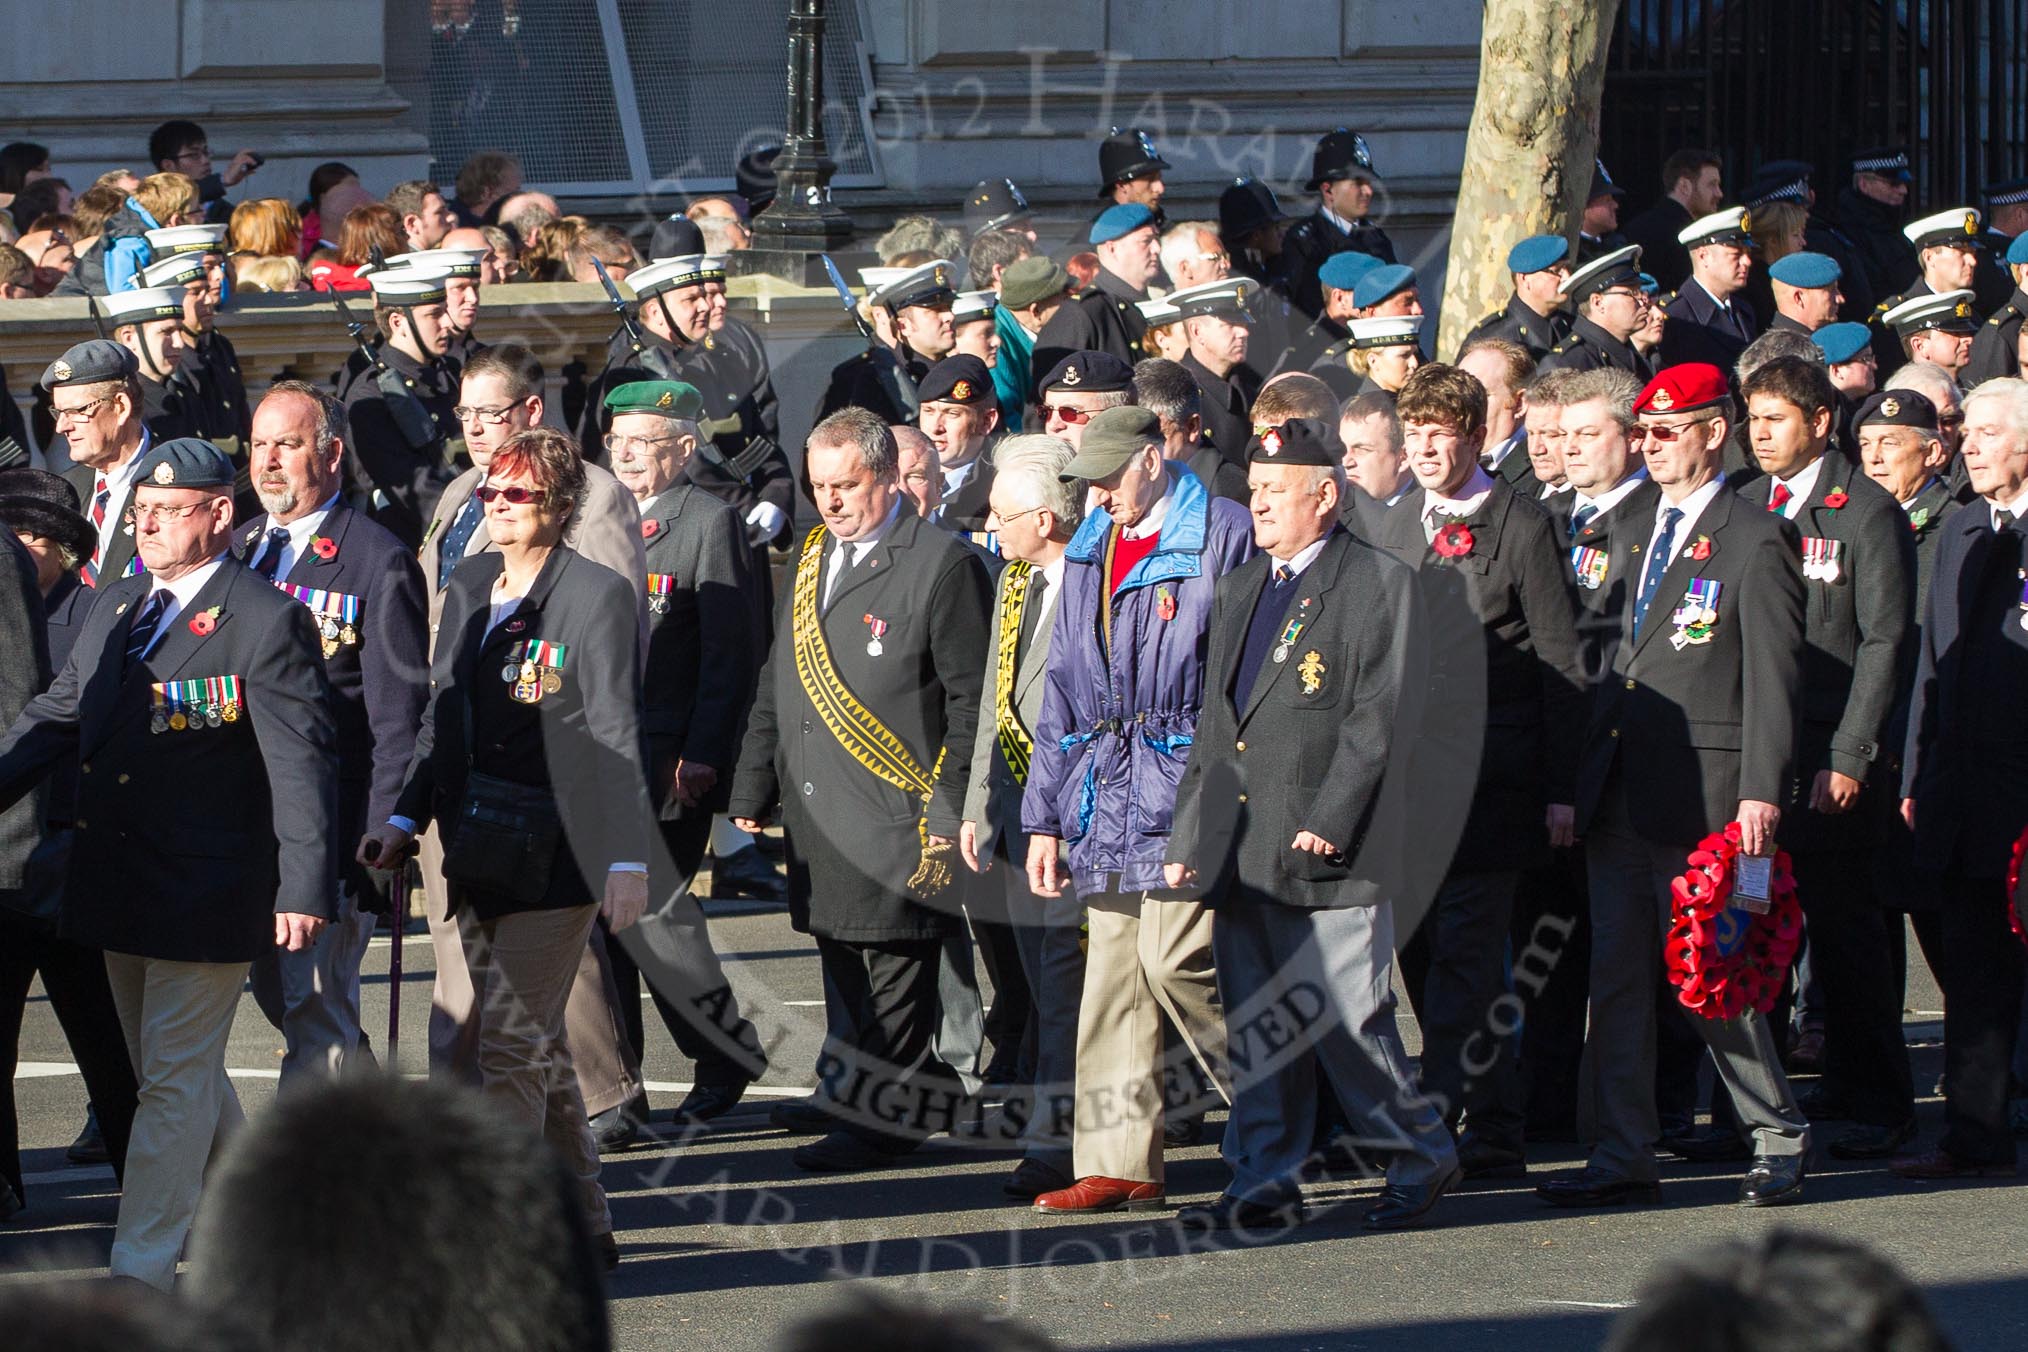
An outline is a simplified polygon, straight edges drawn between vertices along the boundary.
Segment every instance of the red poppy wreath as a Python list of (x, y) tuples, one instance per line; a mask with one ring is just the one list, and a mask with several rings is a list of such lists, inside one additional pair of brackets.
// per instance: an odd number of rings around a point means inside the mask
[(1731, 1018), (1751, 1008), (1767, 1014), (1777, 1000), (1801, 940), (1803, 921), (1787, 852), (1778, 852), (1773, 863), (1771, 907), (1764, 915), (1738, 910), (1729, 905), (1734, 883), (1734, 862), (1741, 852), (1739, 825), (1731, 822), (1719, 833), (1707, 836), (1689, 856), (1687, 870), (1672, 882), (1672, 921), (1664, 952), (1668, 978), (1684, 1008), (1707, 1018)]

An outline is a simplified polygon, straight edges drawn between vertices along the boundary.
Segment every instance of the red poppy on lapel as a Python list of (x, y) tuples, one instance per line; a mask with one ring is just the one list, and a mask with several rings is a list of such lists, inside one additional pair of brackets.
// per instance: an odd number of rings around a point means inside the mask
[(1701, 535), (1685, 550), (1690, 560), (1702, 562), (1709, 559), (1712, 551), (1711, 539), (1705, 535)]
[(504, 631), (508, 633), (521, 633), (526, 627), (526, 620), (520, 617), (515, 617), (509, 619), (503, 626)]
[(1437, 531), (1432, 541), (1432, 547), (1440, 557), (1449, 558), (1463, 557), (1471, 553), (1476, 539), (1467, 524), (1453, 519)]
[(641, 535), (644, 540), (653, 538), (660, 530), (659, 521), (652, 519), (641, 521)]
[(1849, 495), (1841, 488), (1835, 488), (1824, 498), (1824, 506), (1828, 509), (1834, 511), (1839, 510), (1849, 502)]
[(190, 619), (188, 627), (192, 633), (200, 637), (208, 636), (215, 631), (218, 617), (223, 607), (215, 605), (206, 610), (197, 614)]
[(310, 547), (312, 551), (319, 559), (328, 561), (337, 555), (337, 545), (335, 541), (327, 536), (313, 536), (310, 542)]

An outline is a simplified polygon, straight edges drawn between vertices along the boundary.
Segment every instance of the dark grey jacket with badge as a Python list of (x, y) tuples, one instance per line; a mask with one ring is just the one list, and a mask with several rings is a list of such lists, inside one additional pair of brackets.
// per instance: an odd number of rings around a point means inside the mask
[[(728, 811), (732, 816), (780, 817), (787, 830), (791, 919), (798, 931), (861, 945), (944, 937), (962, 924), (959, 914), (912, 895), (906, 886), (922, 855), (923, 801), (878, 777), (845, 749), (805, 690), (797, 671), (794, 580), (806, 550), (822, 550), (815, 586), (820, 607), (835, 541), (821, 530), (805, 537), (791, 561), (790, 581), (776, 601), (774, 642), (759, 681)], [(928, 833), (955, 838), (961, 819), (981, 705), (991, 592), (986, 568), (968, 542), (916, 517), (902, 501), (895, 518), (859, 566), (842, 578), (819, 624), (837, 674), (854, 698), (903, 743), (920, 768), (935, 774), (926, 820)]]
[[(75, 837), (66, 880), (61, 933), (84, 946), (176, 962), (245, 963), (273, 947), (276, 912), (332, 917), (341, 842), (336, 815), (337, 755), (323, 662), (310, 613), (228, 555), (190, 603), (172, 617), (147, 658), (130, 667), (124, 659), (130, 628), (155, 584), (148, 575), (120, 579), (102, 589), (62, 671), (0, 740), (0, 801), (12, 802), (47, 777), (59, 759), (79, 758)], [(160, 683), (236, 677), (239, 702), (217, 722), (155, 732), (153, 691)]]
[[(1863, 846), (1874, 829), (1874, 800), (1895, 795), (1894, 779), (1886, 772), (1897, 760), (1887, 739), (1893, 715), (1913, 672), (1915, 541), (1906, 515), (1891, 494), (1859, 473), (1834, 452), (1826, 451), (1811, 492), (1792, 521), (1800, 533), (1807, 596), (1801, 729), (1792, 797), (1781, 801), (1780, 843), (1791, 849)], [(1866, 810), (1827, 815), (1808, 810), (1814, 778), (1828, 768), (1867, 785)], [(1739, 500), (1765, 510), (1775, 481), (1765, 476), (1740, 490)], [(1840, 551), (1833, 576), (1807, 559), (1826, 540)], [(1842, 507), (1828, 505), (1834, 494), (1844, 494)]]
[[(1381, 857), (1362, 853), (1372, 821), (1414, 738), (1400, 736), (1423, 682), (1422, 619), (1413, 570), (1339, 528), (1302, 576), (1286, 617), (1304, 626), (1281, 660), (1263, 663), (1243, 708), (1236, 707), (1232, 693), (1249, 626), (1274, 562), (1259, 554), (1217, 581), (1211, 618), (1204, 701), (1189, 762), (1179, 785), (1167, 859), (1197, 868), (1203, 897), (1214, 905), (1277, 904), (1317, 908), (1367, 906), (1390, 900), (1394, 840), (1372, 837)], [(1338, 847), (1338, 854), (1322, 856), (1290, 848), (1297, 834), (1306, 829)]]
[(1109, 352), (1131, 366), (1142, 358), (1147, 321), (1137, 304), (1149, 298), (1101, 266), (1091, 285), (1077, 292), (1056, 310), (1035, 337), (1029, 380), (1029, 402), (1035, 403), (1040, 383), (1066, 356), (1085, 350)]

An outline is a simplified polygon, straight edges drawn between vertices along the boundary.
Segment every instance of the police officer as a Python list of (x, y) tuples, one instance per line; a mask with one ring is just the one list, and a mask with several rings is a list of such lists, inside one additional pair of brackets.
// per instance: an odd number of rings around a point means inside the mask
[(1851, 162), (1851, 181), (1838, 192), (1836, 220), (1853, 243), (1875, 296), (1888, 296), (1902, 292), (1919, 273), (1916, 255), (1902, 229), (1912, 180), (1907, 149), (1898, 147), (1872, 147), (1857, 152)]
[(100, 301), (109, 321), (113, 338), (134, 355), (141, 397), (141, 415), (158, 442), (193, 435), (195, 423), (181, 391), (168, 383), (188, 347), (183, 325), (185, 298), (182, 287), (170, 288), (141, 288), (113, 293)]
[(1568, 334), (1552, 347), (1540, 365), (1545, 369), (1588, 370), (1611, 364), (1645, 381), (1652, 374), (1652, 359), (1636, 350), (1631, 341), (1646, 319), (1651, 301), (1641, 285), (1640, 246), (1631, 245), (1574, 268), (1560, 288), (1575, 311)]
[(779, 443), (778, 405), (766, 351), (750, 327), (715, 308), (727, 273), (723, 257), (694, 253), (658, 259), (628, 275), (627, 284), (638, 299), (634, 314), (640, 342), (626, 329), (614, 337), (606, 369), (595, 383), (581, 426), (580, 442), (594, 460), (604, 462), (599, 447), (610, 416), (603, 404), (603, 393), (643, 378), (690, 384), (704, 401), (703, 438), (684, 468), (686, 479), (716, 496), (739, 512), (757, 552), (755, 562), (765, 573), (765, 549), (784, 540), (794, 511), (794, 473)]
[(1160, 203), (1166, 191), (1163, 172), (1174, 167), (1158, 154), (1146, 132), (1133, 128), (1115, 129), (1101, 142), (1099, 154), (1101, 186), (1097, 195), (1102, 203), (1101, 216), (1113, 206), (1136, 204), (1147, 207), (1158, 233), (1166, 223)]
[(371, 273), (375, 323), (385, 340), (377, 354), (377, 368), (353, 381), (343, 396), (350, 428), (355, 477), (369, 516), (413, 550), (420, 546), (424, 529), (443, 490), (464, 468), (463, 438), (453, 409), (458, 399), (460, 365), (446, 356), (451, 335), (446, 310), (446, 278), (441, 269), (399, 268)]
[(1087, 237), (1098, 253), (1099, 267), (1090, 285), (1074, 292), (1069, 303), (1059, 307), (1037, 335), (1031, 361), (1031, 375), (1039, 380), (1073, 352), (1103, 350), (1129, 366), (1145, 355), (1143, 341), (1147, 322), (1137, 305), (1149, 299), (1147, 287), (1159, 274), (1157, 219), (1146, 204), (1123, 204), (1106, 209), (1091, 226)]
[(1874, 290), (1853, 240), (1818, 209), (1818, 197), (1811, 181), (1815, 166), (1801, 160), (1778, 160), (1765, 163), (1739, 199), (1750, 213), (1777, 202), (1795, 202), (1808, 210), (1804, 231), (1805, 249), (1832, 258), (1838, 265), (1843, 298), (1838, 312), (1840, 319), (1862, 321), (1873, 312)]
[(1378, 180), (1368, 145), (1362, 135), (1341, 127), (1323, 135), (1314, 150), (1312, 173), (1305, 190), (1319, 194), (1318, 209), (1289, 228), (1283, 238), (1286, 278), (1291, 298), (1299, 309), (1314, 318), (1323, 309), (1317, 274), (1324, 261), (1333, 254), (1354, 249), (1390, 263), (1397, 261), (1395, 251), (1385, 231), (1367, 217)]
[(1876, 330), (1875, 353), (1883, 369), (1898, 364), (1900, 343), (1887, 314), (1906, 302), (1951, 291), (1971, 289), (1976, 273), (1981, 215), (1975, 208), (1959, 207), (1932, 214), (1908, 224), (1902, 232), (1915, 249), (1918, 262), (1918, 276), (1904, 288), (1879, 301), (1871, 318)]
[(1284, 273), (1283, 228), (1290, 218), (1281, 208), (1272, 188), (1251, 176), (1237, 178), (1221, 192), (1219, 200), (1219, 234), (1231, 259), (1232, 270), (1267, 286), (1280, 283)]
[(1753, 263), (1749, 214), (1736, 206), (1704, 216), (1678, 232), (1677, 241), (1688, 251), (1692, 273), (1665, 309), (1667, 317), (1660, 358), (1663, 366), (1695, 361), (1730, 370), (1745, 347), (1759, 334), (1759, 323), (1745, 294)]
[(1881, 316), (1884, 330), (1892, 334), (1900, 350), (1894, 354), (1897, 367), (1904, 352), (1909, 361), (1927, 361), (1942, 367), (1955, 379), (1967, 364), (1979, 324), (1971, 305), (1973, 293), (1967, 288), (1936, 295), (1921, 295), (1899, 303)]
[(1561, 287), (1569, 275), (1569, 245), (1562, 236), (1545, 234), (1524, 239), (1510, 249), (1506, 262), (1515, 288), (1504, 308), (1485, 317), (1467, 334), (1464, 346), (1486, 337), (1502, 338), (1524, 347), (1538, 363), (1568, 334), (1570, 321)]
[(1020, 189), (1010, 178), (982, 180), (968, 193), (963, 210), (963, 223), (966, 234), (970, 239), (991, 230), (1010, 230), (1026, 236), (1033, 243), (1036, 238), (1032, 209)]
[(2023, 233), (2007, 243), (2004, 254), (2005, 266), (2014, 283), (2014, 290), (1980, 327), (1974, 339), (1968, 362), (1962, 374), (1963, 384), (1969, 388), (1989, 379), (2018, 375), (2020, 370), (2018, 340), (2024, 316), (2028, 316), (2028, 233)]
[(889, 425), (913, 422), (920, 405), (918, 386), (932, 365), (955, 350), (955, 268), (947, 260), (936, 260), (911, 269), (866, 269), (861, 275), (867, 286), (866, 304), (884, 313), (893, 335), (892, 345), (880, 341), (834, 368), (818, 411), (819, 420), (844, 407), (866, 408)]
[(1827, 255), (1806, 251), (1788, 254), (1767, 269), (1776, 312), (1768, 325), (1768, 331), (1784, 331), (1807, 337), (1836, 320), (1844, 301), (1841, 285), (1842, 272), (1836, 260)]
[(2004, 260), (2014, 240), (2028, 231), (2028, 179), (2017, 179), (1988, 186), (1982, 194), (1985, 204), (1985, 216), (1979, 241), (1980, 249), (1973, 287), (1977, 294), (1976, 305), (1981, 313), (1991, 314), (2007, 302), (2015, 288), (2015, 280)]

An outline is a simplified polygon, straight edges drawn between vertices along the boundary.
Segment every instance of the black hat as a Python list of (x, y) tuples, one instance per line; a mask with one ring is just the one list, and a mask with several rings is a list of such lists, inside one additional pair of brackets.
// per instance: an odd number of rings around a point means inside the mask
[(941, 360), (930, 369), (917, 386), (920, 403), (941, 402), (969, 405), (989, 403), (996, 399), (990, 371), (980, 357), (967, 353), (958, 353)]
[(1811, 190), (1810, 180), (1815, 168), (1810, 163), (1798, 160), (1777, 160), (1764, 164), (1741, 195), (1742, 204), (1752, 210), (1774, 202), (1807, 203)]
[(753, 213), (761, 212), (775, 200), (777, 183), (772, 165), (783, 149), (778, 144), (760, 147), (742, 156), (735, 167), (737, 190), (748, 202)]
[(1247, 451), (1248, 464), (1259, 463), (1323, 467), (1338, 466), (1343, 462), (1344, 447), (1334, 427), (1322, 420), (1297, 417), (1267, 430), (1249, 441)]
[(1306, 191), (1316, 191), (1322, 183), (1356, 177), (1377, 178), (1368, 145), (1360, 134), (1341, 127), (1325, 134), (1319, 141), (1314, 151), (1312, 176), (1306, 184)]
[(1608, 196), (1619, 198), (1626, 196), (1626, 190), (1611, 179), (1601, 160), (1595, 159), (1587, 198), (1587, 202), (1595, 201), (1602, 197)]
[(52, 390), (60, 386), (74, 384), (92, 384), (132, 378), (139, 372), (137, 359), (128, 348), (109, 339), (95, 338), (73, 345), (46, 368), (39, 382), (43, 390)]
[(183, 488), (233, 488), (236, 476), (232, 463), (223, 450), (208, 441), (193, 437), (169, 439), (156, 445), (136, 465), (132, 482), (136, 487), (149, 485)]
[(1037, 386), (1039, 390), (1046, 391), (1055, 388), (1077, 391), (1104, 392), (1125, 391), (1131, 387), (1132, 369), (1129, 364), (1111, 353), (1093, 350), (1082, 350), (1070, 354), (1057, 363)]
[(1893, 426), (1914, 428), (1936, 434), (1940, 426), (1934, 403), (1923, 394), (1905, 389), (1881, 390), (1868, 397), (1859, 408), (1852, 425), (1855, 429), (1867, 426)]
[(24, 465), (0, 471), (0, 522), (10, 529), (54, 539), (79, 560), (89, 559), (97, 548), (98, 536), (93, 527), (80, 512), (76, 489), (60, 475)]
[(1280, 208), (1274, 193), (1269, 186), (1252, 177), (1241, 177), (1225, 188), (1219, 198), (1218, 211), (1220, 235), (1229, 244), (1239, 241), (1260, 228), (1287, 220), (1288, 216)]
[(700, 255), (707, 252), (701, 230), (695, 223), (680, 215), (672, 215), (656, 223), (652, 233), (648, 256), (650, 260), (659, 260), (691, 255)]
[(1101, 183), (1099, 197), (1106, 197), (1116, 183), (1172, 168), (1171, 164), (1160, 157), (1148, 135), (1139, 129), (1115, 129), (1101, 143), (1099, 156)]
[(2017, 178), (1989, 185), (1981, 192), (1989, 208), (2028, 202), (2028, 178)]
[(1902, 182), (1910, 182), (1912, 177), (1908, 152), (1905, 147), (1870, 147), (1855, 152), (1851, 165), (1853, 173), (1870, 173)]
[(963, 211), (964, 230), (973, 235), (989, 230), (1000, 229), (1031, 217), (1032, 210), (1023, 194), (1010, 178), (982, 181), (974, 186), (967, 197)]

